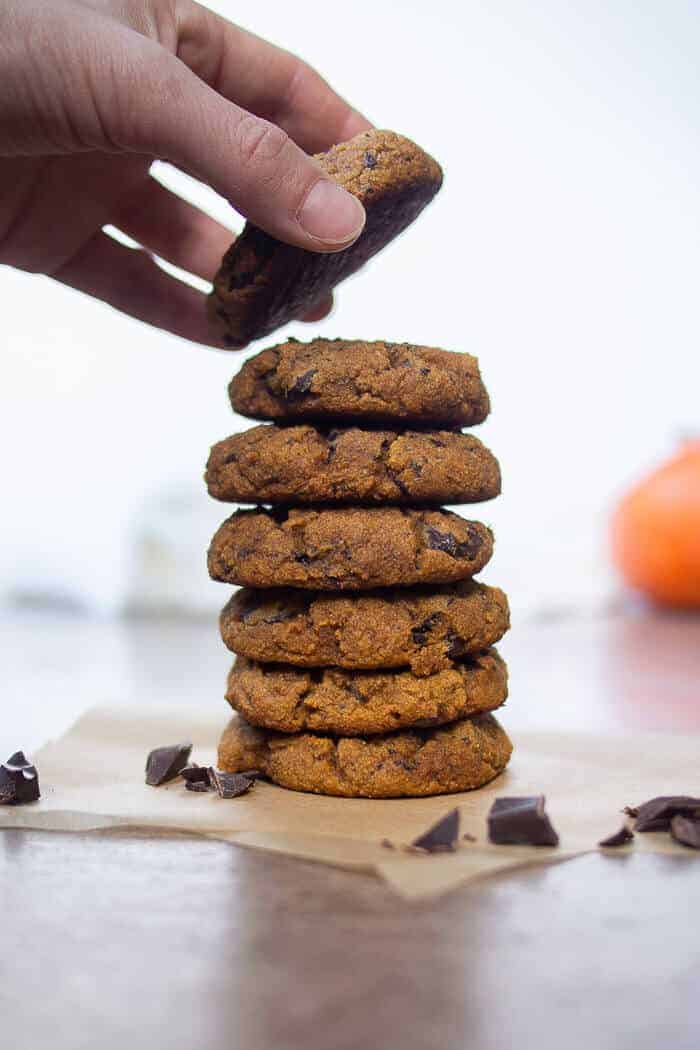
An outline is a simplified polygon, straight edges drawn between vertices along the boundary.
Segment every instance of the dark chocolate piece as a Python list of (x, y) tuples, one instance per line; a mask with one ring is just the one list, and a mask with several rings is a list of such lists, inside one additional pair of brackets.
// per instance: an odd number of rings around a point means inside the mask
[(428, 546), (432, 549), (441, 551), (456, 559), (464, 558), (472, 561), (480, 552), (483, 546), (483, 540), (478, 531), (468, 525), (467, 530), (470, 537), (464, 541), (458, 541), (453, 533), (444, 533), (432, 526), (426, 528)]
[(693, 849), (700, 850), (700, 820), (677, 814), (671, 820), (670, 829), (671, 837), (681, 844)]
[(454, 851), (459, 837), (459, 810), (455, 808), (433, 825), (423, 834), (410, 843), (413, 848), (427, 851), (428, 853), (447, 851)]
[(150, 752), (146, 765), (146, 783), (150, 786), (159, 786), (177, 777), (188, 764), (193, 745), (188, 743), (157, 748)]
[(415, 645), (419, 646), (423, 646), (428, 639), (429, 634), (437, 624), (442, 620), (442, 613), (432, 613), (421, 623), (416, 627), (412, 628), (412, 638)]
[(297, 397), (309, 392), (311, 388), (314, 376), (316, 375), (317, 369), (310, 369), (294, 379), (293, 385), (287, 391), (287, 397)]
[(227, 773), (212, 767), (208, 771), (211, 785), (215, 788), (222, 799), (231, 799), (247, 793), (254, 784), (254, 779), (248, 777), (239, 773)]
[(625, 824), (619, 830), (602, 840), (598, 843), (599, 847), (606, 848), (617, 848), (625, 845), (632, 841), (634, 837), (633, 833)]
[(251, 780), (265, 779), (265, 773), (259, 770), (251, 769), (242, 771), (237, 775), (243, 776)]
[(201, 782), (209, 784), (209, 776), (207, 768), (192, 764), (181, 770), (180, 775), (187, 783), (197, 783)]
[(0, 765), (0, 805), (20, 805), (35, 802), (40, 798), (39, 780), (36, 768), (29, 762), (22, 751), (17, 751), (6, 762)]
[(634, 830), (640, 832), (644, 832), (670, 829), (672, 818), (677, 815), (690, 816), (700, 815), (700, 798), (689, 796), (658, 796), (636, 807), (625, 807), (624, 812), (636, 818)]
[(210, 791), (210, 783), (208, 781), (196, 780), (186, 782), (185, 786), (188, 791), (201, 793)]
[(495, 800), (489, 812), (487, 820), (490, 841), (495, 844), (524, 844), (536, 846), (558, 846), (559, 838), (545, 811), (545, 796), (532, 796), (530, 797), (503, 797)]

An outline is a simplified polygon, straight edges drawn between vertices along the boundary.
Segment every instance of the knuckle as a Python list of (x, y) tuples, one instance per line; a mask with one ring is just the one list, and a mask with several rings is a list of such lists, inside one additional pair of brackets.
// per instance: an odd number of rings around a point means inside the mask
[(290, 142), (289, 136), (281, 129), (272, 123), (259, 119), (251, 115), (246, 115), (239, 124), (237, 131), (238, 147), (242, 162), (246, 165), (258, 167), (264, 170), (273, 168), (287, 149)]
[(319, 79), (318, 74), (302, 60), (295, 56), (289, 71), (288, 81), (281, 100), (282, 108), (285, 113), (293, 111), (299, 97), (307, 88), (310, 82), (314, 82)]

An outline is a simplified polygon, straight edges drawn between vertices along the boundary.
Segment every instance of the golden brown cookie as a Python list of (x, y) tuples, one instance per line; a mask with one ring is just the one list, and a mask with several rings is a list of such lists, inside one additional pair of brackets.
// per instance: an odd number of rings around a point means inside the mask
[(210, 496), (232, 502), (301, 504), (318, 503), (388, 504), (447, 504), (470, 503), (492, 499), (500, 493), (500, 470), (496, 458), (477, 438), (460, 432), (347, 429), (322, 429), (309, 425), (284, 426), (258, 426), (220, 442), (212, 447), (205, 476)]
[(380, 798), (428, 796), (469, 790), (483, 786), (502, 772), (510, 758), (512, 746), (506, 733), (492, 715), (484, 714), (454, 722), (441, 728), (405, 730), (371, 737), (336, 738), (308, 733), (285, 735), (254, 728), (239, 716), (234, 717), (223, 734), (219, 747), (218, 764), (224, 771), (237, 772), (252, 768), (261, 770), (275, 783), (294, 790), (334, 796)]
[(350, 671), (333, 668), (304, 670), (287, 665), (259, 664), (239, 656), (229, 674), (226, 699), (250, 724), (285, 733), (309, 731), (348, 736), (383, 733), (403, 728), (435, 726), (500, 707), (507, 698), (507, 668), (496, 650), (492, 649), (454, 663), (450, 668), (425, 677), (417, 677), (409, 670), (377, 671)]
[(209, 547), (208, 562), (211, 578), (224, 582), (260, 588), (284, 586), (316, 590), (358, 590), (429, 583), (445, 583), (470, 578), (484, 567), (493, 552), (493, 536), (487, 527), (444, 510), (414, 510), (389, 507), (267, 511), (260, 509), (236, 512), (220, 526)]
[(316, 156), (321, 168), (361, 201), (366, 211), (366, 226), (354, 244), (340, 252), (322, 253), (307, 251), (280, 242), (248, 222), (225, 256), (209, 301), (210, 316), (222, 331), (228, 346), (239, 347), (268, 334), (324, 301), (335, 286), (358, 269), (413, 221), (440, 188), (443, 176), (439, 165), (412, 141), (391, 131), (371, 130)]
[(333, 666), (350, 669), (394, 668), (410, 665), (414, 674), (425, 675), (449, 668), (454, 659), (489, 648), (509, 629), (509, 607), (502, 590), (469, 580), (437, 588), (401, 589), (349, 596), (344, 594), (317, 594), (292, 590), (241, 590), (234, 594), (221, 613), (220, 624), (222, 639), (229, 649), (257, 661), (286, 663), (306, 667)]
[(488, 416), (490, 405), (488, 395), (481, 379), (477, 359), (468, 354), (409, 344), (394, 344), (385, 342), (318, 338), (306, 344), (293, 339), (263, 351), (248, 360), (230, 383), (229, 394), (234, 410), (245, 416), (263, 420), (355, 422), (457, 427), (480, 423)]

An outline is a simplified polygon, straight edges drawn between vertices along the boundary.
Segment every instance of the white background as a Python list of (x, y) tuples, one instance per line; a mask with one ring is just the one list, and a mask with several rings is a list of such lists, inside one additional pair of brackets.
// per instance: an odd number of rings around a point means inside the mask
[[(413, 229), (339, 292), (336, 313), (320, 326), (290, 326), (289, 334), (420, 341), (477, 354), (493, 400), (493, 417), (478, 431), (502, 459), (504, 497), (477, 510), (497, 529), (497, 553), (485, 578), (508, 589), (516, 610), (541, 611), (604, 602), (617, 586), (607, 561), (606, 522), (615, 497), (630, 481), (671, 450), (680, 433), (697, 430), (700, 371), (698, 302), (700, 5), (690, 2), (424, 2), (335, 4), (309, 0), (302, 5), (272, 0), (260, 3), (213, 3), (222, 13), (306, 57), (377, 124), (407, 133), (435, 155), (447, 172), (443, 191)], [(225, 385), (243, 359), (179, 342), (43, 279), (0, 268), (2, 307), (0, 370), (3, 492), (0, 596), (5, 602), (60, 596), (103, 616), (133, 605), (169, 604), (188, 610), (217, 608), (227, 595), (206, 578), (203, 551), (227, 508), (209, 501), (200, 479), (209, 444), (248, 424), (230, 414)], [(230, 208), (190, 183), (186, 190), (233, 224)]]

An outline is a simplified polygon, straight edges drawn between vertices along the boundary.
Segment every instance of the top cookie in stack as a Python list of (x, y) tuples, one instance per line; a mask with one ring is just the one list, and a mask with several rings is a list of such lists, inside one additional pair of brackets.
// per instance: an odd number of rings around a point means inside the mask
[(475, 358), (434, 348), (378, 342), (316, 340), (305, 345), (292, 339), (249, 360), (230, 385), (231, 404), (241, 414), (275, 422), (226, 439), (212, 449), (207, 469), (207, 487), (214, 498), (235, 502), (265, 502), (272, 507), (238, 511), (219, 528), (209, 550), (209, 567), (212, 578), (246, 587), (226, 605), (220, 621), (224, 642), (240, 655), (230, 675), (227, 698), (240, 714), (225, 731), (220, 750), (220, 766), (233, 771), (257, 766), (283, 786), (329, 794), (380, 797), (433, 794), (478, 787), (502, 771), (511, 752), (508, 737), (490, 714), (507, 696), (507, 669), (492, 646), (508, 628), (508, 606), (503, 592), (472, 581), (492, 556), (493, 538), (487, 526), (441, 509), (440, 503), (467, 503), (494, 498), (500, 491), (499, 463), (478, 439), (455, 428), (483, 421), (490, 406)]

